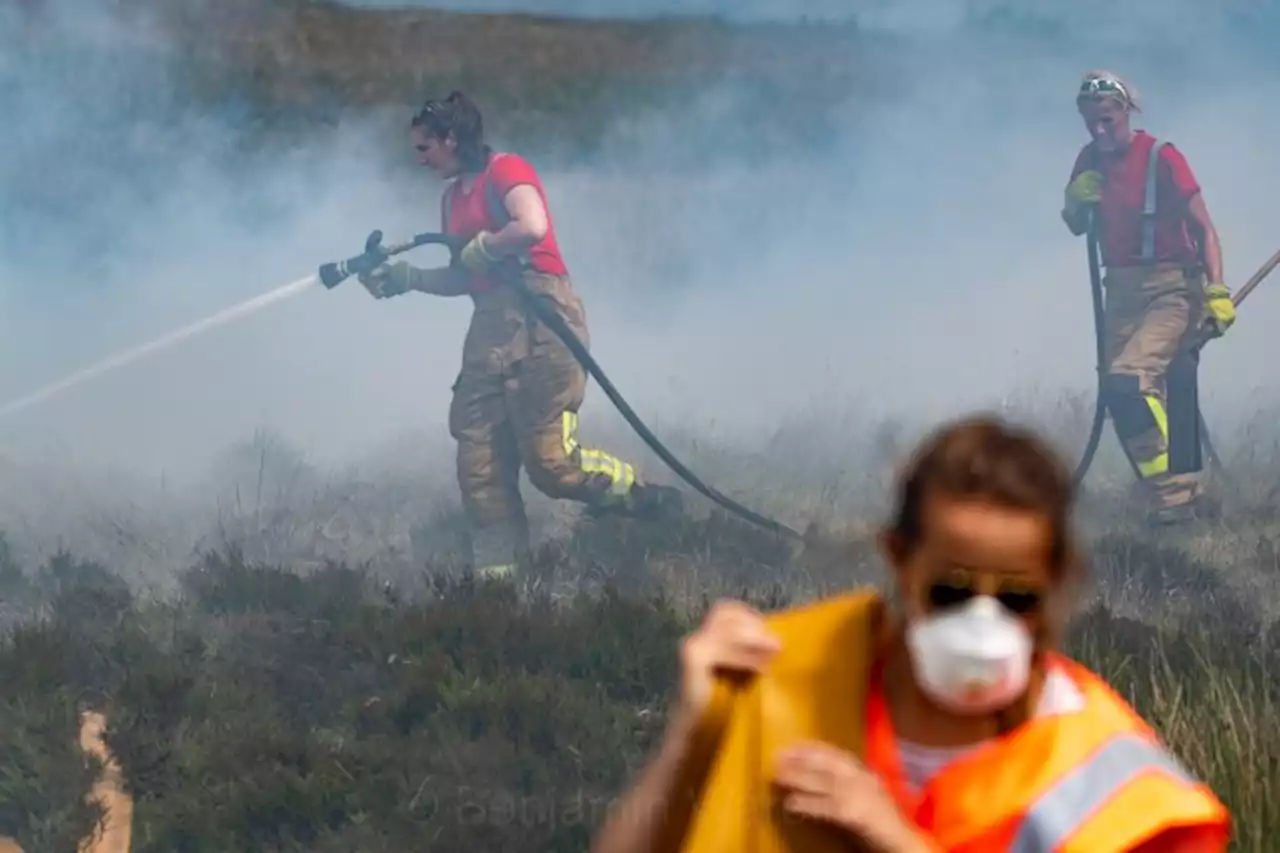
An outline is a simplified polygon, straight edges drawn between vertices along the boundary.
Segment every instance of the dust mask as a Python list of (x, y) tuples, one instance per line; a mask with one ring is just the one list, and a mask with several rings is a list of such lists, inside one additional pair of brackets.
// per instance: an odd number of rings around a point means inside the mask
[(1008, 611), (992, 596), (978, 595), (962, 605), (909, 623), (906, 630), (906, 639), (918, 683), (927, 696), (941, 707), (958, 714), (976, 714), (992, 713), (1010, 705), (1028, 688), (1033, 640), (1023, 621)]

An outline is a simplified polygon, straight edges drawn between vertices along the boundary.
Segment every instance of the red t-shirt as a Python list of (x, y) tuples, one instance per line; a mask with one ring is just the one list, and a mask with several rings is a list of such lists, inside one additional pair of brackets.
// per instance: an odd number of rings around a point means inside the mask
[[(1109, 154), (1095, 152), (1092, 143), (1085, 145), (1079, 153), (1071, 174), (1072, 179), (1082, 172), (1093, 169), (1104, 174), (1104, 187), (1099, 205), (1100, 223), (1099, 240), (1104, 264), (1110, 267), (1133, 266), (1141, 263), (1142, 225), (1147, 163), (1155, 138), (1138, 129), (1124, 152)], [(1200, 262), (1199, 252), (1188, 228), (1186, 203), (1201, 189), (1184, 156), (1170, 143), (1161, 150), (1157, 167), (1154, 262), (1193, 265)]]
[[(509, 215), (503, 212), (500, 220), (495, 217), (496, 210), (491, 208), (495, 201), (500, 202), (516, 185), (529, 184), (536, 189), (543, 204), (547, 206), (546, 196), (537, 173), (530, 163), (518, 155), (498, 152), (493, 154), (488, 165), (468, 191), (462, 189), (461, 182), (457, 181), (446, 190), (442, 200), (442, 228), (445, 233), (469, 239), (481, 231), (498, 232), (509, 220)], [(547, 207), (548, 227), (546, 235), (526, 252), (532, 270), (551, 275), (567, 275), (567, 269), (560, 252), (550, 211)], [(482, 292), (492, 289), (497, 283), (493, 275), (471, 275), (472, 292)]]

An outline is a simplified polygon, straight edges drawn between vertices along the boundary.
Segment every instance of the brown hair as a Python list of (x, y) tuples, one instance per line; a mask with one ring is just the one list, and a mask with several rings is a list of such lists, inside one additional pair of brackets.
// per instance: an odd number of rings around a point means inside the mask
[(485, 142), (482, 116), (476, 104), (460, 91), (455, 90), (443, 101), (427, 100), (411, 122), (411, 127), (421, 127), (433, 136), (442, 140), (452, 135), (457, 142), (457, 153), (464, 170), (474, 172), (483, 170), (492, 155), (492, 149)]
[(928, 496), (939, 494), (952, 498), (986, 500), (1003, 507), (1032, 511), (1046, 516), (1053, 530), (1049, 564), (1055, 580), (1083, 573), (1074, 539), (1071, 521), (1076, 495), (1072, 474), (1057, 453), (1033, 431), (1015, 426), (993, 415), (980, 415), (949, 422), (926, 439), (917, 450), (900, 477), (894, 517), (886, 530), (895, 548), (905, 557), (918, 546), (924, 534), (923, 509)]

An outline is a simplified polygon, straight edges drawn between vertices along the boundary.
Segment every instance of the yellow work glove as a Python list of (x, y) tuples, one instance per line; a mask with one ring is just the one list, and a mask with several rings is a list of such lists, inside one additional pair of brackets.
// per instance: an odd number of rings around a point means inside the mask
[(486, 247), (487, 240), (493, 236), (489, 232), (481, 231), (464, 246), (460, 252), (459, 261), (463, 267), (474, 273), (482, 273), (501, 260), (500, 256), (490, 254)]
[(1205, 305), (1207, 313), (1206, 324), (1210, 333), (1210, 337), (1215, 338), (1222, 336), (1235, 321), (1236, 317), (1236, 310), (1228, 287), (1224, 284), (1211, 284), (1205, 290), (1206, 301)]
[(407, 262), (400, 261), (393, 264), (383, 263), (366, 273), (360, 274), (357, 278), (370, 294), (379, 299), (399, 295), (414, 289), (414, 274), (418, 271)]
[(1100, 202), (1104, 180), (1102, 174), (1096, 171), (1084, 171), (1069, 183), (1064, 192), (1064, 209), (1068, 216), (1074, 218), (1085, 205)]

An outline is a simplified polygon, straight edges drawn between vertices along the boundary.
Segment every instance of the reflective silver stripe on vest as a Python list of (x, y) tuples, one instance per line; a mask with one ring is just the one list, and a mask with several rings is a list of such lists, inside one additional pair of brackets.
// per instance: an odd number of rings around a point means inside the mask
[(1155, 217), (1157, 197), (1157, 170), (1161, 151), (1168, 143), (1157, 141), (1153, 142), (1149, 155), (1145, 178), (1144, 203), (1142, 215), (1142, 240), (1141, 259), (1144, 264), (1149, 264), (1154, 260), (1155, 238)]
[(1196, 782), (1173, 756), (1161, 747), (1135, 735), (1124, 735), (1113, 739), (1057, 782), (1028, 808), (1008, 853), (1056, 853), (1072, 834), (1111, 798), (1142, 773), (1155, 771), (1189, 784)]

